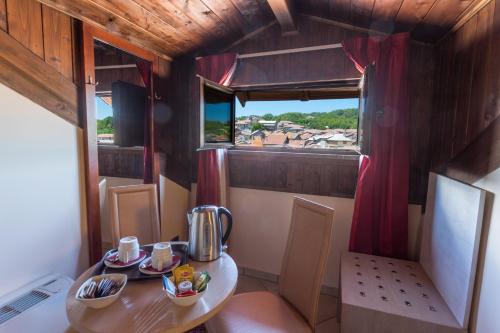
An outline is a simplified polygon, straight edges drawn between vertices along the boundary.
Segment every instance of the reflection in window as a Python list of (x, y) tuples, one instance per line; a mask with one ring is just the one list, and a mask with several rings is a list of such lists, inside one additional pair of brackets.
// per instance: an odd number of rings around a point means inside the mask
[(107, 144), (113, 144), (114, 142), (113, 114), (112, 105), (112, 100), (111, 96), (96, 96), (95, 99), (96, 103), (97, 119), (97, 139), (98, 143)]
[(204, 115), (205, 119), (204, 128), (205, 143), (228, 143), (232, 142), (233, 134), (232, 122), (233, 122), (233, 104), (234, 99), (232, 95), (210, 87), (206, 86), (204, 88), (204, 96), (205, 100), (204, 107), (205, 112)]

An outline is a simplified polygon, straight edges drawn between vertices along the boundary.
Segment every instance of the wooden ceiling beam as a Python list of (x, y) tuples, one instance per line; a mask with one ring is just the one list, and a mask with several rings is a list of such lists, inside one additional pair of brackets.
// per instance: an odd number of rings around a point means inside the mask
[(101, 28), (147, 50), (151, 51), (164, 58), (171, 60), (171, 57), (175, 56), (184, 52), (176, 43), (175, 39), (169, 38), (162, 38), (155, 35), (149, 31), (125, 19), (124, 18), (97, 5), (93, 1), (77, 0), (37, 0), (46, 5), (90, 24)]
[(296, 14), (296, 10), (295, 5), (293, 0), (267, 0), (275, 16), (281, 27), (282, 31), (284, 35), (297, 33)]

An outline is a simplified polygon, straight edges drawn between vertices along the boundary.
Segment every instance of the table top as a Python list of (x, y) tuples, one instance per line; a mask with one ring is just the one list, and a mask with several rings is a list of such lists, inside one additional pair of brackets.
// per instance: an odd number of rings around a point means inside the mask
[(225, 252), (219, 259), (209, 262), (203, 262), (189, 261), (196, 271), (208, 271), (212, 278), (205, 293), (194, 305), (187, 307), (178, 306), (171, 301), (163, 290), (161, 279), (134, 281), (129, 281), (119, 298), (110, 306), (100, 309), (88, 308), (74, 298), (78, 289), (90, 276), (94, 269), (94, 265), (80, 276), (70, 289), (66, 301), (66, 308), (69, 321), (76, 330), (83, 333), (120, 332), (156, 332), (171, 333), (187, 331), (205, 322), (219, 312), (235, 291), (238, 274), (237, 268), (233, 259)]

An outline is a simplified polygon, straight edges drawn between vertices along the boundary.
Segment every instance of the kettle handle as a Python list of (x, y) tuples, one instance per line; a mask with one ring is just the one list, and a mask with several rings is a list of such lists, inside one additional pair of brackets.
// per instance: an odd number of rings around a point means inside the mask
[[(221, 215), (225, 215), (227, 218), (227, 228), (222, 239), (222, 244), (224, 245), (227, 241), (229, 237), (232, 227), (233, 222), (232, 220), (232, 216), (228, 209), (227, 209), (223, 207), (218, 207), (217, 214), (220, 221)], [(221, 227), (222, 229), (222, 224)]]

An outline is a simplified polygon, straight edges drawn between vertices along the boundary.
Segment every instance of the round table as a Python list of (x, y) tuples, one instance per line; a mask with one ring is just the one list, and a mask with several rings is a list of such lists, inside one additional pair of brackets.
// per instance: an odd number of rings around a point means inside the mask
[(101, 309), (88, 308), (74, 298), (78, 289), (90, 276), (94, 269), (94, 266), (90, 268), (78, 278), (69, 291), (66, 301), (66, 308), (69, 321), (78, 332), (87, 333), (130, 332), (161, 332), (165, 333), (184, 332), (193, 328), (205, 322), (219, 312), (235, 291), (238, 274), (237, 268), (233, 259), (225, 252), (219, 259), (209, 262), (203, 262), (189, 261), (196, 271), (208, 271), (212, 278), (205, 293), (192, 307), (182, 307), (172, 303), (163, 290), (161, 279), (134, 281), (129, 281), (119, 299), (109, 306)]

